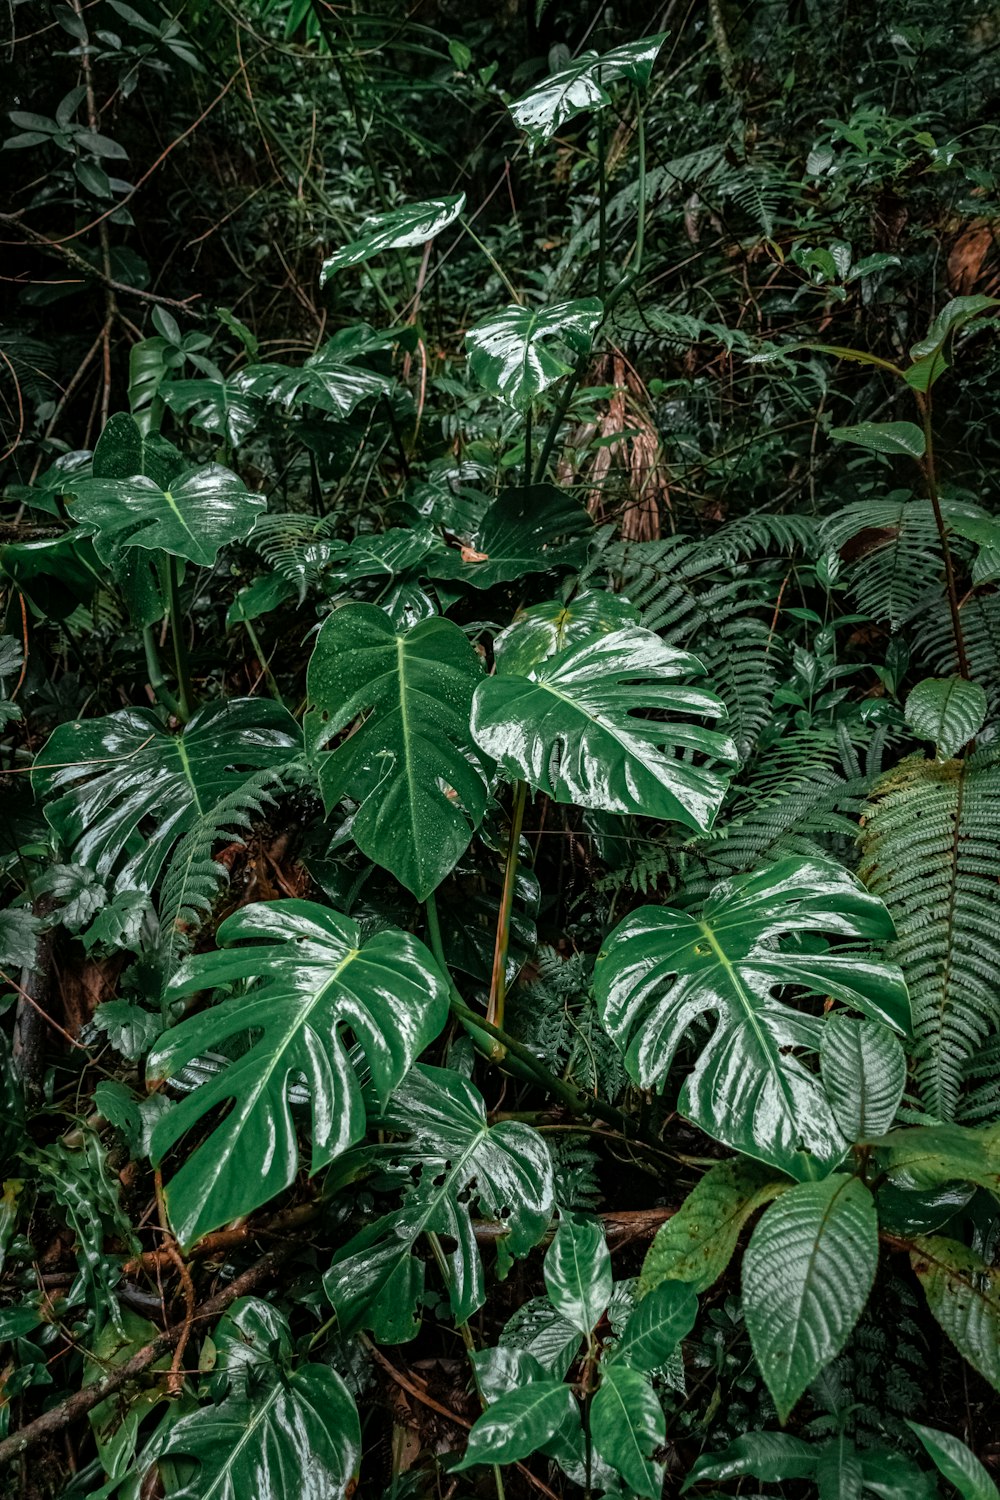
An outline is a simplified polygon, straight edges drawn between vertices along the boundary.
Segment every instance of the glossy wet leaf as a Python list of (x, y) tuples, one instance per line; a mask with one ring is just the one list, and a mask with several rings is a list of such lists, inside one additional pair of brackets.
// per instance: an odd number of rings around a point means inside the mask
[(742, 1284), (744, 1314), (754, 1353), (782, 1421), (786, 1419), (811, 1381), (842, 1349), (864, 1307), (873, 1284), (878, 1261), (878, 1222), (873, 1198), (867, 1188), (855, 1178), (835, 1174), (822, 1181), (798, 1183), (768, 1208), (757, 1224), (743, 1259)]
[(187, 417), (188, 421), (202, 430), (222, 437), (228, 447), (237, 448), (254, 430), (261, 418), (262, 411), (260, 403), (233, 382), (204, 378), (165, 382), (160, 386), (159, 395), (171, 410)]
[(939, 759), (946, 760), (955, 756), (977, 735), (986, 719), (988, 706), (986, 693), (980, 685), (957, 676), (947, 678), (927, 678), (917, 684), (906, 698), (905, 713), (907, 722), (919, 738), (933, 742)]
[(506, 1324), (500, 1336), (500, 1344), (530, 1354), (547, 1373), (560, 1379), (564, 1378), (581, 1346), (581, 1336), (578, 1330), (553, 1307), (548, 1295), (529, 1299), (516, 1310)]
[(659, 33), (625, 44), (600, 55), (592, 51), (584, 52), (566, 67), (550, 75), (510, 105), (510, 112), (516, 124), (528, 134), (532, 150), (549, 139), (563, 126), (583, 111), (602, 108), (610, 103), (609, 86), (624, 79), (641, 88), (648, 83), (655, 60), (666, 38), (667, 33)]
[(601, 1457), (618, 1472), (635, 1494), (655, 1500), (662, 1492), (664, 1465), (654, 1457), (664, 1444), (666, 1436), (666, 1424), (662, 1406), (646, 1375), (625, 1364), (602, 1364), (601, 1383), (591, 1403), (590, 1424), (593, 1443)]
[(903, 376), (912, 388), (922, 392), (929, 390), (940, 376), (949, 368), (953, 357), (952, 345), (956, 334), (974, 320), (992, 311), (1000, 304), (997, 299), (984, 294), (976, 293), (953, 298), (942, 308), (933, 321), (926, 336), (911, 347), (909, 352), (914, 363)]
[(47, 820), (73, 862), (89, 866), (116, 891), (152, 888), (174, 844), (201, 817), (242, 786), (256, 771), (289, 763), (301, 752), (300, 733), (290, 713), (267, 699), (238, 699), (206, 706), (177, 735), (164, 729), (158, 716), (148, 709), (128, 708), (101, 718), (70, 721), (54, 730), (35, 761), (31, 780), (37, 795), (44, 801)]
[(538, 1451), (551, 1441), (561, 1429), (579, 1423), (579, 1411), (571, 1388), (555, 1380), (541, 1379), (502, 1395), (476, 1421), (470, 1433), (465, 1454), (451, 1472), (456, 1472), (481, 1464), (512, 1464)]
[(358, 237), (324, 259), (320, 274), (321, 286), (337, 271), (368, 260), (388, 250), (407, 248), (424, 244), (435, 237), (459, 218), (465, 207), (466, 197), (464, 193), (414, 203), (370, 217)]
[(550, 385), (572, 371), (572, 365), (555, 349), (564, 349), (577, 356), (587, 353), (603, 314), (603, 303), (592, 296), (535, 309), (513, 304), (470, 327), (465, 334), (470, 366), (475, 377), (488, 392), (519, 411), (526, 411)]
[(266, 504), (263, 496), (250, 493), (239, 477), (221, 465), (211, 464), (187, 471), (164, 489), (151, 478), (140, 474), (127, 479), (74, 479), (69, 495), (69, 509), (85, 534), (94, 536), (95, 549), (104, 562), (110, 562), (122, 548), (137, 548), (168, 553), (204, 567), (214, 564), (221, 547), (246, 538)]
[(744, 1434), (734, 1440), (722, 1452), (705, 1454), (697, 1459), (681, 1488), (683, 1493), (697, 1485), (711, 1482), (724, 1483), (730, 1480), (750, 1476), (770, 1484), (813, 1477), (816, 1461), (816, 1448), (802, 1439), (788, 1434), (762, 1431)]
[(798, 1049), (818, 1050), (824, 1032), (821, 1017), (785, 998), (788, 985), (810, 995), (830, 996), (902, 1032), (910, 1027), (906, 985), (898, 968), (861, 952), (845, 952), (827, 944), (826, 936), (885, 942), (894, 930), (886, 907), (841, 866), (829, 860), (789, 857), (748, 875), (736, 876), (715, 886), (698, 916), (668, 908), (643, 907), (625, 919), (606, 940), (595, 966), (595, 991), (603, 1025), (622, 1050), (630, 1074), (641, 1087), (663, 1086), (680, 1044), (698, 1018), (713, 1012), (717, 1020), (681, 1090), (678, 1107), (685, 1115), (724, 1144), (797, 1176), (813, 1176), (809, 1155), (830, 1167), (840, 1160), (846, 1145), (820, 1082), (797, 1055)]
[(488, 1126), (484, 1103), (476, 1088), (452, 1071), (418, 1064), (394, 1093), (390, 1104), (372, 1123), (401, 1139), (357, 1153), (356, 1172), (376, 1169), (400, 1185), (403, 1195), (400, 1207), (360, 1233), (336, 1253), (323, 1285), (345, 1334), (367, 1326), (382, 1342), (401, 1342), (415, 1335), (419, 1326), (417, 1304), (424, 1285), (424, 1264), (412, 1254), (421, 1235), (432, 1230), (442, 1237), (449, 1270), (452, 1312), (456, 1321), (466, 1320), (482, 1305), (486, 1294), (483, 1268), (475, 1236), (473, 1217), (491, 1219), (501, 1230), (499, 1242), (505, 1254), (522, 1258), (542, 1239), (555, 1208), (552, 1162), (543, 1137), (526, 1123), (507, 1120)]
[(468, 726), (474, 690), (482, 677), (482, 662), (463, 631), (443, 617), (424, 620), (408, 631), (396, 629), (382, 609), (361, 602), (335, 610), (322, 627), (308, 666), (306, 741), (328, 812), (347, 795), (359, 804), (351, 825), (352, 837), (365, 855), (394, 874), (421, 901), (430, 895), (463, 855), (487, 807), (486, 766), (471, 737)]
[(896, 1036), (880, 1023), (833, 1015), (824, 1026), (820, 1049), (820, 1066), (823, 1085), (839, 1127), (847, 1140), (854, 1142), (882, 1134), (891, 1127), (905, 1088), (907, 1069), (905, 1053)]
[(930, 1310), (959, 1352), (995, 1388), (1000, 1390), (1000, 1267), (988, 1264), (972, 1250), (954, 1240), (940, 1236), (920, 1236), (911, 1252), (912, 1267), (923, 1288)]
[(680, 1280), (664, 1280), (638, 1302), (629, 1317), (611, 1357), (616, 1362), (622, 1362), (637, 1370), (651, 1372), (663, 1365), (674, 1355), (680, 1342), (692, 1330), (698, 1311), (698, 1300), (693, 1289)]
[(347, 1500), (356, 1485), (361, 1457), (360, 1423), (353, 1399), (342, 1378), (328, 1364), (300, 1363), (289, 1369), (291, 1341), (285, 1318), (269, 1304), (245, 1297), (233, 1304), (213, 1335), (230, 1379), (228, 1392), (218, 1404), (205, 1403), (166, 1427), (143, 1454), (143, 1465), (174, 1455), (196, 1460), (197, 1468), (181, 1486), (170, 1490), (172, 1500), (285, 1500)]
[(582, 1335), (589, 1335), (604, 1314), (612, 1295), (612, 1274), (611, 1261), (600, 1222), (578, 1215), (562, 1213), (554, 1240), (545, 1255), (543, 1267), (546, 1287), (552, 1304), (561, 1317)]
[(504, 491), (484, 512), (477, 528), (467, 536), (464, 552), (451, 548), (429, 553), (420, 570), (429, 578), (466, 584), (481, 590), (555, 568), (570, 568), (582, 565), (586, 555), (586, 534), (593, 529), (589, 513), (567, 492), (551, 485), (539, 485)]
[(494, 638), (493, 649), (497, 673), (503, 675), (525, 675), (545, 659), (595, 636), (640, 624), (638, 611), (625, 596), (604, 591), (588, 590), (574, 596), (568, 604), (558, 600), (530, 606), (518, 612), (511, 624)]
[(247, 366), (233, 377), (231, 383), (237, 395), (272, 403), (288, 413), (301, 406), (308, 406), (345, 420), (362, 404), (371, 403), (391, 395), (395, 388), (394, 379), (353, 363), (349, 356), (352, 351), (342, 349), (332, 339), (322, 350), (308, 358), (301, 367), (292, 368), (274, 363), (261, 363)]
[(1000, 1199), (1000, 1123), (977, 1129), (943, 1123), (894, 1131), (872, 1142), (881, 1171), (894, 1186), (913, 1191), (932, 1189), (945, 1184), (964, 1181), (981, 1187)]
[(753, 1160), (739, 1159), (709, 1167), (678, 1209), (659, 1229), (646, 1255), (639, 1279), (639, 1296), (644, 1298), (664, 1282), (675, 1281), (688, 1284), (694, 1293), (705, 1291), (723, 1274), (736, 1249), (742, 1229), (760, 1208), (789, 1187), (788, 1182), (776, 1179), (774, 1173)]
[[(479, 745), (508, 772), (558, 801), (609, 812), (630, 813), (680, 822), (692, 829), (710, 828), (726, 790), (725, 774), (682, 757), (678, 751), (695, 752), (718, 761), (735, 760), (735, 748), (724, 735), (697, 720), (724, 714), (724, 707), (714, 693), (678, 681), (703, 670), (696, 658), (665, 645), (652, 631), (627, 628), (591, 638), (541, 661), (527, 676), (497, 675), (479, 684), (473, 701), (472, 732)], [(653, 709), (669, 718), (641, 717)]]
[(204, 991), (237, 990), (164, 1033), (147, 1063), (147, 1079), (168, 1079), (202, 1054), (226, 1050), (242, 1038), (243, 1050), (160, 1119), (153, 1134), (153, 1159), (159, 1164), (186, 1132), (223, 1104), (231, 1108), (169, 1178), (165, 1193), (172, 1224), (184, 1244), (265, 1203), (293, 1181), (300, 1157), (289, 1090), (301, 1079), (310, 1093), (310, 1171), (314, 1173), (363, 1137), (367, 1117), (352, 1046), (363, 1051), (370, 1088), (384, 1106), (417, 1056), (440, 1033), (448, 1014), (447, 983), (428, 950), (412, 934), (386, 927), (364, 942), (355, 921), (310, 901), (287, 900), (243, 907), (223, 922), (216, 933), (220, 951), (193, 956), (181, 965), (168, 986), (168, 1002)]
[(924, 456), (925, 440), (923, 430), (911, 421), (880, 423), (865, 422), (854, 426), (830, 428), (830, 437), (836, 440), (850, 443), (877, 453), (918, 459)]
[(916, 1436), (940, 1473), (964, 1500), (1000, 1500), (1000, 1492), (990, 1475), (972, 1451), (957, 1437), (950, 1433), (925, 1426), (908, 1419), (906, 1424)]

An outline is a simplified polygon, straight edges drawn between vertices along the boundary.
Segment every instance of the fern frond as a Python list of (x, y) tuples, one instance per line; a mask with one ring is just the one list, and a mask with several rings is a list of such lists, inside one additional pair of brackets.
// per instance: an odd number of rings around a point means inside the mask
[(960, 1107), (965, 1067), (990, 1032), (1000, 1028), (997, 974), (1000, 969), (1000, 858), (1000, 760), (988, 750), (962, 761), (937, 762), (909, 756), (881, 779), (873, 791), (867, 809), (859, 874), (870, 889), (887, 903), (899, 935), (886, 954), (901, 965), (910, 990), (916, 1043), (915, 1079), (925, 1109), (939, 1119), (954, 1120)]
[(908, 492), (896, 492), (888, 497), (849, 504), (824, 523), (823, 536), (827, 547), (848, 557), (844, 577), (859, 611), (877, 621), (886, 622), (893, 632), (940, 595), (943, 568), (936, 525), (930, 501), (910, 499)]
[[(1000, 708), (1000, 595), (983, 589), (971, 593), (960, 602), (959, 613), (971, 678), (983, 687), (989, 700), (991, 716)], [(935, 676), (948, 676), (959, 671), (958, 659), (950, 611), (946, 597), (940, 597), (925, 613), (915, 634), (914, 655)]]

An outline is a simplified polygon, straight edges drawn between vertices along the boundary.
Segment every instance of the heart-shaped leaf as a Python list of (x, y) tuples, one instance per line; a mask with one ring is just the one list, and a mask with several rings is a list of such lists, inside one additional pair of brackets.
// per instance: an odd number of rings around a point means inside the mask
[[(347, 794), (360, 804), (352, 823), (352, 834), (362, 853), (389, 870), (421, 900), (425, 900), (460, 859), (485, 811), (487, 794), (482, 761), (468, 731), (474, 689), (482, 677), (482, 665), (474, 649), (460, 628), (442, 617), (422, 621), (408, 631), (397, 631), (385, 613), (374, 605), (358, 603), (335, 610), (322, 627), (308, 667), (307, 689), (310, 706), (305, 728), (308, 750), (318, 769), (320, 786), (328, 811)], [(327, 747), (357, 720), (357, 727), (332, 750)]]
[(94, 478), (74, 481), (68, 491), (71, 511), (84, 533), (94, 535), (95, 550), (103, 562), (110, 563), (122, 548), (133, 547), (165, 552), (205, 567), (213, 565), (221, 548), (248, 535), (266, 503), (263, 496), (250, 493), (237, 475), (220, 465), (212, 464), (189, 470), (164, 489), (151, 478), (140, 474), (127, 479)]
[(957, 676), (947, 678), (928, 678), (917, 684), (906, 699), (905, 718), (916, 735), (935, 744), (938, 759), (945, 760), (953, 757), (978, 734), (986, 718), (988, 705), (986, 693), (980, 685)]
[(595, 330), (603, 317), (603, 305), (598, 298), (583, 298), (534, 309), (512, 304), (467, 329), (466, 338), (472, 372), (488, 392), (520, 411), (527, 411), (542, 392), (571, 371), (572, 366), (552, 350), (553, 342), (579, 355), (589, 351)]
[[(797, 1176), (813, 1174), (806, 1152), (832, 1167), (841, 1158), (846, 1145), (818, 1079), (795, 1054), (799, 1048), (818, 1049), (823, 1021), (777, 997), (777, 988), (791, 986), (812, 995), (829, 995), (902, 1032), (910, 1027), (906, 985), (898, 968), (860, 953), (837, 951), (822, 941), (822, 933), (881, 942), (893, 936), (893, 925), (884, 904), (833, 861), (789, 857), (761, 870), (720, 883), (708, 897), (701, 914), (645, 906), (625, 919), (608, 938), (595, 966), (595, 990), (602, 1023), (623, 1051), (630, 1074), (643, 1088), (663, 1085), (681, 1041), (696, 1020), (713, 1011), (719, 1019), (681, 1090), (678, 1108), (704, 1130), (733, 1148)], [(808, 934), (808, 947), (788, 941), (797, 933)]]
[(835, 1174), (820, 1182), (801, 1182), (780, 1197), (763, 1215), (753, 1233), (743, 1261), (742, 1284), (744, 1313), (756, 1359), (773, 1397), (781, 1420), (785, 1420), (810, 1382), (841, 1351), (869, 1296), (878, 1262), (878, 1223), (873, 1197), (858, 1179)]
[[(717, 731), (677, 717), (723, 715), (724, 706), (714, 693), (680, 684), (676, 679), (704, 671), (695, 657), (665, 645), (652, 631), (627, 628), (587, 639), (542, 661), (525, 676), (497, 675), (480, 683), (473, 702), (472, 731), (479, 746), (505, 769), (560, 802), (575, 803), (583, 807), (677, 821), (698, 831), (710, 828), (727, 788), (725, 776), (676, 752), (692, 752), (723, 761), (736, 759), (733, 743)], [(657, 709), (670, 718), (639, 717)]]
[(566, 67), (549, 76), (509, 106), (512, 118), (528, 135), (532, 150), (550, 138), (567, 122), (583, 111), (603, 107), (610, 103), (608, 86), (623, 79), (643, 88), (647, 84), (657, 56), (666, 38), (666, 33), (659, 33), (622, 45), (602, 55), (589, 51), (582, 54)]
[(336, 271), (366, 261), (387, 250), (422, 245), (435, 237), (459, 218), (465, 207), (466, 197), (463, 193), (456, 196), (442, 197), (414, 203), (369, 218), (360, 236), (325, 259), (320, 272), (320, 286), (324, 284)]
[(165, 1196), (174, 1230), (185, 1246), (221, 1224), (261, 1206), (293, 1181), (298, 1163), (296, 1131), (289, 1094), (292, 1082), (304, 1078), (311, 1104), (311, 1172), (315, 1172), (362, 1138), (367, 1113), (343, 1031), (363, 1050), (375, 1096), (384, 1106), (418, 1055), (440, 1033), (449, 1012), (447, 983), (427, 949), (413, 935), (388, 927), (363, 943), (356, 922), (310, 901), (286, 900), (243, 907), (222, 923), (216, 936), (223, 950), (188, 958), (168, 984), (167, 1001), (247, 982), (240, 992), (181, 1022), (162, 1036), (147, 1063), (147, 1078), (171, 1078), (200, 1055), (242, 1042), (243, 1050), (160, 1119), (153, 1134), (153, 1158), (158, 1164), (184, 1133), (221, 1105), (232, 1104), (227, 1114), (188, 1156), (167, 1185)]
[(586, 558), (586, 542), (582, 539), (594, 524), (586, 510), (565, 491), (548, 484), (504, 491), (485, 512), (477, 529), (468, 536), (463, 551), (451, 548), (431, 553), (420, 569), (426, 578), (448, 580), (483, 589), (555, 568), (580, 567)]
[(905, 1088), (907, 1069), (905, 1053), (896, 1036), (884, 1026), (872, 1021), (833, 1015), (824, 1026), (820, 1049), (820, 1066), (823, 1085), (839, 1127), (848, 1141), (855, 1142), (881, 1135), (891, 1127)]

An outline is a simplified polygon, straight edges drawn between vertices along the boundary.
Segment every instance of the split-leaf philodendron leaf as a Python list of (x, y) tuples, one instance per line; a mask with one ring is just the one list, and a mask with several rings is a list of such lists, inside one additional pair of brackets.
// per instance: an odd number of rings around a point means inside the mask
[(583, 111), (603, 108), (611, 102), (607, 89), (616, 82), (624, 80), (642, 88), (648, 83), (656, 58), (666, 38), (665, 32), (624, 44), (600, 55), (592, 51), (584, 52), (566, 67), (552, 74), (508, 106), (513, 119), (528, 135), (532, 150), (556, 134), (561, 127)]
[(435, 237), (458, 219), (464, 210), (466, 199), (463, 193), (456, 196), (441, 197), (411, 204), (373, 216), (368, 220), (361, 235), (326, 258), (321, 268), (320, 281), (321, 286), (337, 271), (366, 261), (387, 250), (407, 248), (424, 244)]
[(604, 313), (601, 300), (591, 297), (533, 309), (515, 304), (480, 321), (466, 332), (471, 370), (486, 390), (517, 410), (526, 412), (548, 387), (571, 371), (572, 366), (552, 350), (552, 345), (563, 346), (577, 356), (588, 353), (596, 329)]
[(266, 504), (263, 496), (250, 493), (238, 475), (215, 463), (188, 471), (164, 488), (144, 474), (121, 479), (101, 478), (73, 480), (67, 491), (71, 510), (85, 534), (93, 534), (95, 549), (102, 561), (111, 562), (121, 549), (132, 547), (164, 552), (207, 568), (214, 564), (222, 546), (247, 537)]

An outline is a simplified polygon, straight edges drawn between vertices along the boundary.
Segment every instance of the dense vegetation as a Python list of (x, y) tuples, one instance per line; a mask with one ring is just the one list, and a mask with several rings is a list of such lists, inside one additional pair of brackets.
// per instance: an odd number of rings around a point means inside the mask
[(0, 312), (0, 756), (0, 1492), (33, 1500), (312, 1500), (665, 1495), (997, 1500), (1000, 1364), (1000, 345), (995, 328), (1000, 9), (995, 0), (579, 5), (552, 0), (373, 0), (369, 11), (312, 0), (12, 0), (4, 54)]

